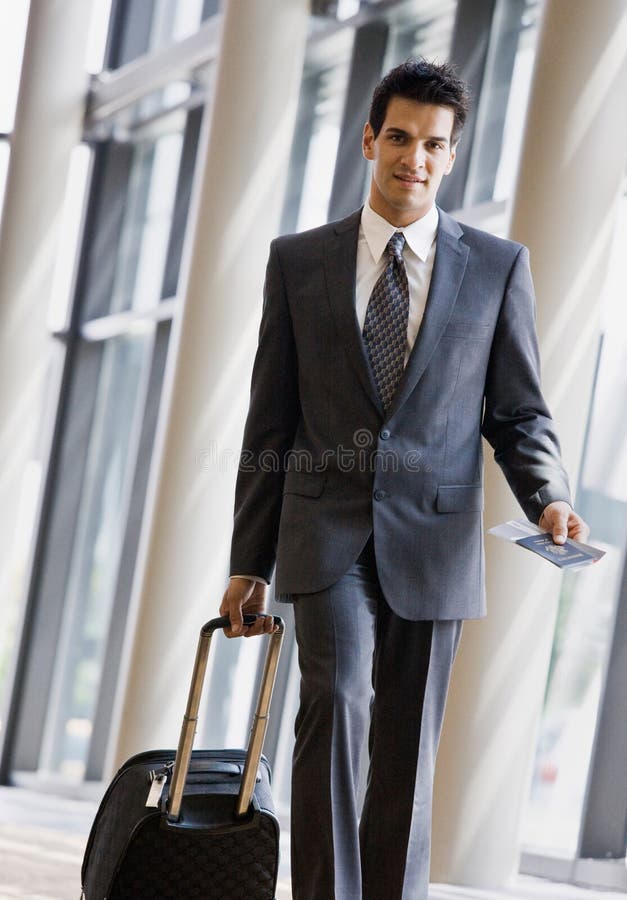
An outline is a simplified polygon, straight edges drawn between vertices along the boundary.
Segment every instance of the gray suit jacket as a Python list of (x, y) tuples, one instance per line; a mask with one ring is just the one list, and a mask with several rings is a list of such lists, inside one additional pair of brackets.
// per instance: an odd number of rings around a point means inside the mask
[(571, 498), (553, 424), (540, 390), (533, 290), (526, 247), (462, 225), (440, 210), (434, 267), (424, 318), (393, 404), (386, 415), (377, 394), (355, 315), (355, 272), (360, 213), (304, 233), (280, 237), (271, 244), (264, 295), (264, 308), (237, 486), (230, 572), (271, 578), (276, 559), (276, 590), (279, 595), (319, 591), (334, 583), (349, 569), (373, 531), (379, 577), (386, 600), (396, 613), (408, 619), (476, 618), (485, 614), (483, 535), (482, 434), (487, 438), (525, 514), (535, 523), (548, 502)]

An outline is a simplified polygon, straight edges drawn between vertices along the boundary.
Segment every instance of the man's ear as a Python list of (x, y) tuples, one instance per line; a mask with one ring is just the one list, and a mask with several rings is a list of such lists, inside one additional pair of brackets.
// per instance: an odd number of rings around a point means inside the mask
[(372, 127), (369, 122), (366, 122), (363, 132), (362, 143), (362, 151), (364, 158), (371, 161), (374, 157), (374, 148), (373, 148), (375, 137)]
[(445, 173), (447, 176), (452, 171), (454, 163), (456, 158), (457, 143), (451, 150)]

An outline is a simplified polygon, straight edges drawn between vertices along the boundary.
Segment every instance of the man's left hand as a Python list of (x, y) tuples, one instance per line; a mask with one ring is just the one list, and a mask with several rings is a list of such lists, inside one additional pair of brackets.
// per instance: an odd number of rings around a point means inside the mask
[(578, 541), (585, 542), (589, 534), (590, 528), (584, 521), (572, 508), (566, 501), (555, 501), (546, 506), (539, 520), (539, 527), (551, 533), (555, 544), (563, 544), (567, 537)]

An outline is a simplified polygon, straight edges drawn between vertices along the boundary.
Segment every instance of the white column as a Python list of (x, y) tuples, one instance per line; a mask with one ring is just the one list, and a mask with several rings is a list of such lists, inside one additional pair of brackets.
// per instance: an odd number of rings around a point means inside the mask
[[(627, 159), (627, 9), (623, 0), (546, 0), (511, 223), (511, 236), (529, 246), (538, 302), (538, 322), (545, 394), (556, 420), (573, 486), (577, 478), (598, 342), (598, 313), (618, 197)], [(489, 612), (487, 621), (467, 624), (453, 681), (437, 771), (432, 872), (431, 880), (489, 887), (503, 885), (518, 867), (519, 827), (526, 798), (551, 649), (560, 583), (558, 571), (517, 549), (490, 537), (486, 538)], [(495, 465), (487, 469), (486, 525), (521, 515)]]
[(233, 0), (227, 3), (210, 127), (205, 123), (197, 162), (196, 200), (191, 211), (191, 235), (182, 273), (184, 306), (168, 375), (170, 383), (160, 428), (160, 462), (155, 473), (135, 591), (136, 625), (121, 705), (120, 729), (111, 757), (117, 761), (144, 747), (173, 745), (177, 738), (199, 626), (216, 613), (225, 587), (232, 520), (233, 490), (261, 309), (261, 293), (269, 242), (278, 230), (298, 98), (309, 17), (308, 0)]
[(21, 82), (14, 126), (0, 240), (0, 594), (6, 619), (0, 643), (6, 638), (23, 592), (40, 477), (47, 452), (45, 424), (56, 407), (55, 380), (58, 370), (47, 323), (56, 258), (59, 251), (61, 211), (63, 207), (71, 150), (80, 142), (89, 77), (85, 69), (85, 52), (92, 8), (92, 0), (66, 0), (62, 3), (32, 0), (24, 51)]

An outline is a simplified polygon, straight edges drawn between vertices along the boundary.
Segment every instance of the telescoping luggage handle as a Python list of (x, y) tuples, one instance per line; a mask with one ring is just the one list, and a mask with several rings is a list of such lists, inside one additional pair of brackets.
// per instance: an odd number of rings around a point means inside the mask
[[(227, 616), (209, 620), (201, 629), (186, 710), (183, 720), (174, 766), (168, 803), (167, 820), (174, 823), (179, 819), (184, 789), (192, 754), (193, 743), (198, 719), (198, 712), (212, 636), (215, 631), (229, 626), (230, 622)], [(274, 623), (279, 629), (270, 635), (265, 661), (240, 789), (236, 804), (236, 815), (240, 817), (247, 814), (252, 800), (268, 719), (269, 711), (284, 631), (284, 622), (280, 617), (274, 616)], [(257, 615), (244, 615), (244, 625), (254, 625)]]

